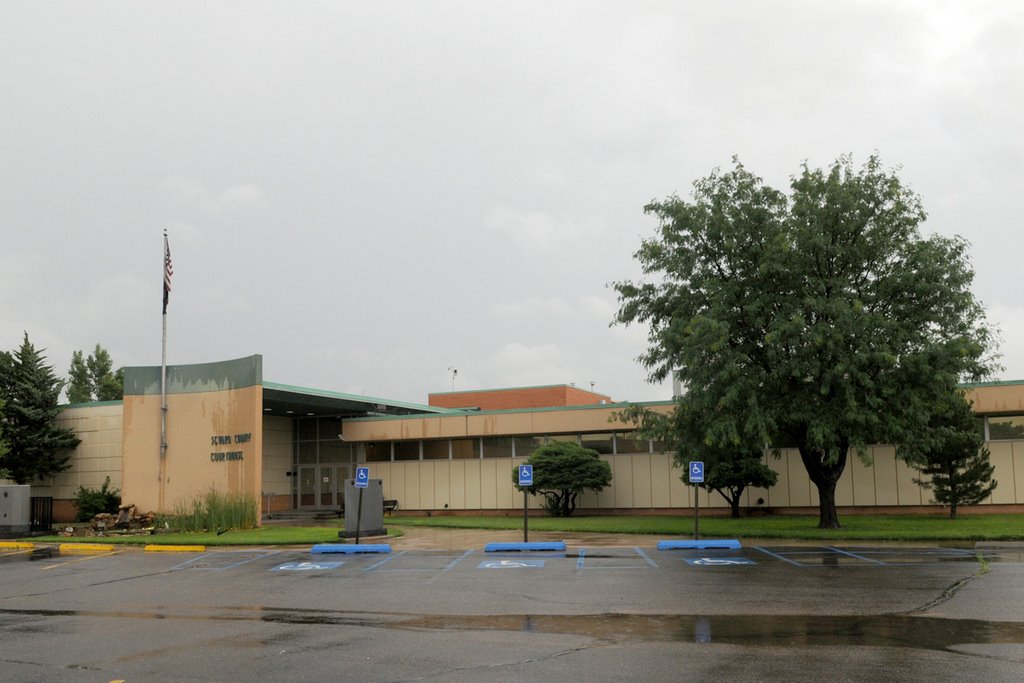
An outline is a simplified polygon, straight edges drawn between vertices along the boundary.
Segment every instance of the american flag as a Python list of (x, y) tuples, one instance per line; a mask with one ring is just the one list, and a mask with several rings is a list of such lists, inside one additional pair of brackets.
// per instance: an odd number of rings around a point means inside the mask
[(169, 245), (166, 233), (164, 235), (164, 267), (163, 290), (163, 314), (166, 314), (170, 290), (171, 292), (171, 278), (173, 274), (173, 267), (169, 249)]

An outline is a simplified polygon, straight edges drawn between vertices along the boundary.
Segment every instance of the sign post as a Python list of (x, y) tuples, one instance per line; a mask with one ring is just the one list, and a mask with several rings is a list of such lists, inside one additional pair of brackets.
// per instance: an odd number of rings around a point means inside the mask
[(358, 545), (360, 541), (362, 504), (363, 500), (363, 491), (368, 487), (369, 479), (369, 467), (357, 467), (354, 485), (359, 491), (357, 509), (357, 518), (355, 542)]
[(690, 461), (688, 470), (690, 483), (694, 485), (694, 499), (695, 513), (694, 540), (699, 540), (699, 485), (704, 482), (704, 465), (703, 461)]
[(524, 539), (524, 543), (528, 542), (528, 493), (525, 487), (533, 486), (533, 466), (529, 464), (519, 465), (518, 472), (519, 486), (523, 488), (524, 502), (524, 518), (523, 523)]

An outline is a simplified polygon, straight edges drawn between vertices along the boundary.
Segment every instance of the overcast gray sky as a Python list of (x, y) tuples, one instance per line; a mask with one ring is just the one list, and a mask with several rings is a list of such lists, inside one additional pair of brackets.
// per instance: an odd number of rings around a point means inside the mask
[(175, 273), (168, 317), (170, 364), (205, 362), (262, 353), (267, 380), (415, 402), (452, 387), (470, 389), (574, 382), (623, 400), (668, 399), (671, 387), (649, 385), (635, 359), (645, 348), (646, 329), (608, 327), (618, 305), (608, 283), (640, 274), (631, 254), (657, 226), (641, 209), (650, 199), (688, 194), (693, 181), (738, 155), (747, 167), (782, 189), (804, 160), (817, 167), (851, 152), (859, 165), (874, 149), (922, 196), (929, 216), (925, 231), (961, 235), (971, 241), (976, 293), (1003, 334), (1003, 379), (1024, 379), (1024, 303), (1019, 282), (1022, 241), (1018, 205), (1024, 185), (1024, 6), (1019, 2), (427, 2), (6, 2), (0, 5), (0, 349), (14, 349), (25, 332), (65, 377), (73, 350), (105, 345), (119, 366), (160, 364), (162, 231), (169, 233)]

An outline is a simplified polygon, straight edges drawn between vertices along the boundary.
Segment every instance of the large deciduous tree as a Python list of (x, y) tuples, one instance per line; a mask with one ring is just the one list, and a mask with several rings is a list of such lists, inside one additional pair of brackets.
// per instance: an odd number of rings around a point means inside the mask
[(699, 417), (704, 442), (711, 446), (745, 443), (794, 444), (819, 494), (819, 527), (839, 527), (834, 491), (851, 450), (867, 461), (869, 443), (893, 443), (899, 452), (926, 429), (933, 410), (960, 380), (984, 377), (992, 367), (989, 350), (992, 340), (982, 308), (969, 289), (973, 278), (964, 239), (920, 234), (925, 215), (919, 198), (874, 156), (859, 170), (844, 156), (822, 171), (804, 165), (786, 194), (770, 187), (736, 161), (731, 171), (716, 171), (695, 183), (691, 202), (673, 196), (645, 207), (661, 222), (657, 236), (644, 240), (636, 256), (649, 280), (616, 282), (620, 305), (615, 322), (648, 324), (650, 348), (640, 359), (655, 382), (676, 373), (689, 389), (676, 408)]
[(0, 468), (5, 469), (17, 484), (27, 484), (38, 478), (47, 478), (67, 468), (67, 451), (76, 447), (80, 441), (70, 430), (59, 427), (54, 423), (60, 411), (58, 401), (64, 382), (55, 376), (52, 366), (47, 366), (41, 352), (36, 350), (25, 334), (21, 347), (0, 360), (0, 398), (4, 402), (0, 415), (9, 450), (0, 460)]
[(112, 358), (107, 350), (97, 343), (93, 353), (84, 358), (82, 350), (73, 352), (69, 373), (70, 380), (68, 384), (67, 394), (69, 403), (80, 403), (92, 401), (111, 401), (123, 398), (123, 368), (114, 372)]
[(928, 434), (917, 444), (912, 461), (921, 467), (921, 472), (928, 477), (915, 478), (914, 482), (923, 488), (932, 490), (935, 502), (949, 506), (949, 517), (955, 520), (959, 506), (978, 504), (993, 492), (997, 484), (992, 478), (994, 466), (990, 464), (988, 449), (984, 447), (984, 439), (978, 418), (961, 392), (955, 392), (947, 403), (936, 410), (932, 417)]
[(611, 483), (612, 473), (609, 463), (601, 459), (595, 450), (584, 448), (573, 442), (554, 441), (544, 445), (533, 452), (526, 462), (533, 465), (534, 483), (532, 487), (519, 487), (518, 482), (518, 467), (513, 469), (512, 477), (516, 487), (533, 495), (542, 494), (545, 498), (545, 509), (554, 517), (569, 517), (575, 512), (578, 495), (585, 490), (600, 491)]

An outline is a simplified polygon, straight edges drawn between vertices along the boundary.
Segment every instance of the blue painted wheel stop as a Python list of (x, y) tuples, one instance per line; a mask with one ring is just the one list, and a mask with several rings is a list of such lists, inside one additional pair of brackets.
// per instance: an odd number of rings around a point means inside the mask
[(564, 551), (567, 545), (561, 541), (557, 542), (522, 542), (500, 543), (490, 543), (484, 546), (485, 552), (522, 551)]
[(738, 549), (742, 547), (739, 541), (735, 539), (708, 539), (704, 540), (663, 540), (658, 542), (657, 547), (658, 550), (696, 549)]
[(338, 553), (343, 554), (370, 553), (390, 553), (392, 549), (390, 545), (386, 544), (328, 544), (315, 544), (311, 549), (311, 553), (316, 554)]

